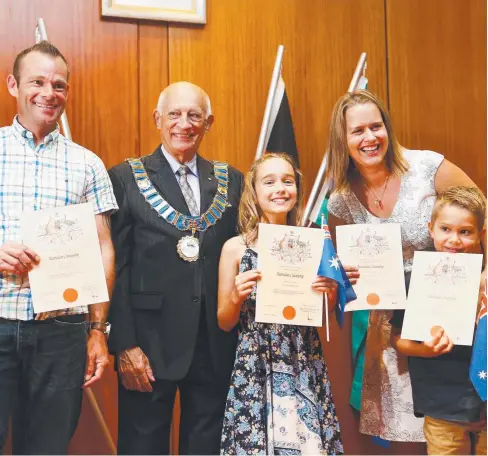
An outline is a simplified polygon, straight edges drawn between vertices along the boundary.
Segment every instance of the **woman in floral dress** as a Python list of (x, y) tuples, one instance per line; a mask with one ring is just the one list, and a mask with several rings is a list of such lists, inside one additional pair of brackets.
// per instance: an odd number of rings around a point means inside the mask
[[(252, 247), (256, 244), (259, 222), (296, 225), (301, 201), (301, 176), (289, 156), (282, 154), (266, 154), (254, 164), (247, 176), (239, 210), (239, 223), (242, 235), (231, 239), (224, 245), (219, 268), (219, 293), (218, 316), (220, 328), (229, 331), (240, 323), (240, 333), (235, 364), (225, 411), (220, 454), (343, 454), (343, 446), (320, 341), (316, 328), (255, 322), (255, 287), (262, 274), (257, 269), (257, 254)], [(330, 293), (332, 302), (335, 289), (333, 281), (318, 276), (311, 285), (315, 291)]]
[[(397, 142), (389, 115), (380, 99), (371, 92), (361, 90), (343, 95), (337, 102), (333, 110), (330, 124), (326, 179), (334, 182), (335, 187), (328, 203), (330, 232), (334, 238), (336, 226), (347, 224), (372, 224), (395, 223), (400, 225), (405, 278), (408, 283), (412, 267), (414, 251), (433, 250), (433, 243), (427, 228), (436, 194), (448, 187), (459, 185), (476, 186), (463, 171), (436, 152), (406, 149)], [(407, 358), (396, 351), (392, 346), (390, 340), (392, 310), (370, 310), (365, 350), (361, 405), (360, 432), (396, 442), (424, 442), (423, 418), (414, 416), (410, 377), (407, 366)], [(358, 267), (344, 265), (352, 284), (360, 280)]]

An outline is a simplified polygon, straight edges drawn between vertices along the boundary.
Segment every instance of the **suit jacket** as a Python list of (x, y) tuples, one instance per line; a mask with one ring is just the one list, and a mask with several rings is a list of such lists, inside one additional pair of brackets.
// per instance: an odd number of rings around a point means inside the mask
[[(198, 261), (190, 263), (180, 258), (177, 252), (177, 241), (190, 233), (180, 231), (160, 217), (141, 195), (135, 181), (129, 164), (125, 162), (116, 166), (109, 171), (119, 209), (112, 217), (112, 234), (116, 255), (116, 278), (109, 316), (112, 327), (108, 343), (111, 353), (116, 354), (130, 347), (139, 346), (148, 357), (156, 379), (179, 380), (185, 376), (190, 366), (198, 333), (201, 309), (206, 309), (206, 325), (211, 356), (216, 373), (229, 377), (232, 370), (236, 347), (236, 330), (226, 333), (217, 326), (217, 286), (219, 259), (222, 247), (226, 240), (236, 235), (238, 206), (242, 189), (242, 174), (229, 166), (228, 200), (230, 204), (219, 221), (205, 232), (199, 233), (200, 245), (200, 255)], [(142, 159), (149, 178), (160, 194), (178, 211), (186, 215), (190, 214), (177, 180), (159, 146), (152, 154)], [(201, 199), (201, 214), (208, 209), (216, 192), (217, 184), (212, 163), (198, 155), (197, 160)]]

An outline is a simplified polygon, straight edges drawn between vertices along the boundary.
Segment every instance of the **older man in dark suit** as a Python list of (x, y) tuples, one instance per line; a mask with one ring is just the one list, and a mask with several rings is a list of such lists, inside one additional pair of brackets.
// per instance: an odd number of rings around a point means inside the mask
[(132, 159), (113, 168), (109, 172), (120, 209), (112, 218), (112, 231), (116, 254), (117, 274), (109, 319), (112, 325), (108, 346), (116, 357), (119, 381), (119, 433), (118, 450), (120, 454), (168, 454), (170, 427), (176, 389), (180, 390), (181, 418), (179, 446), (180, 454), (215, 454), (219, 452), (221, 427), (236, 345), (236, 333), (224, 333), (217, 325), (217, 277), (220, 252), (225, 241), (236, 234), (237, 214), (242, 184), (242, 174), (225, 163), (211, 162), (198, 155), (199, 145), (214, 121), (208, 96), (201, 88), (186, 82), (179, 82), (169, 86), (162, 92), (153, 116), (163, 142), (152, 154), (140, 159)]

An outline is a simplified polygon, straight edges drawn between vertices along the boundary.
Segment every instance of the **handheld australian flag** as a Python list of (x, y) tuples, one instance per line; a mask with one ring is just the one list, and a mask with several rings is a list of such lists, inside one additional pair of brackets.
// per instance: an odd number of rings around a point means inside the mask
[(357, 297), (352, 286), (340, 261), (336, 254), (332, 241), (328, 227), (324, 222), (324, 217), (323, 219), (322, 228), (325, 233), (322, 256), (317, 275), (329, 278), (337, 282), (338, 286), (338, 300), (336, 310), (336, 318), (340, 327), (342, 327), (344, 316), (345, 305), (349, 302), (357, 299)]
[(472, 382), (481, 399), (486, 402), (487, 398), (487, 319), (487, 291), (485, 286), (485, 290), (479, 315), (474, 344), (473, 345), (472, 355), (469, 374)]

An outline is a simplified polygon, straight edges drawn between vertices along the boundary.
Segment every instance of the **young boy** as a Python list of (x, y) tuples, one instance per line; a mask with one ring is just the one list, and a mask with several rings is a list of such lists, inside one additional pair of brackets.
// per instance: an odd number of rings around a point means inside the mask
[[(425, 416), (424, 428), (428, 454), (480, 454), (486, 455), (487, 443), (486, 416), (486, 405), (480, 398), (469, 379), (469, 369), (472, 347), (468, 346), (454, 346), (448, 334), (441, 330), (429, 342), (418, 342), (399, 338), (405, 311), (395, 311), (391, 322), (392, 326), (391, 339), (392, 345), (401, 353), (408, 356), (413, 396), (415, 416)], [(480, 242), (484, 234), (484, 225), (486, 206), (486, 199), (479, 189), (467, 187), (451, 187), (438, 195), (434, 205), (429, 229), (436, 251), (455, 253), (481, 253)]]

